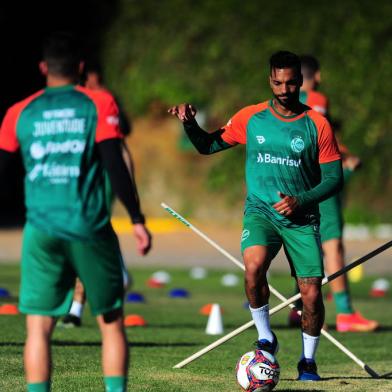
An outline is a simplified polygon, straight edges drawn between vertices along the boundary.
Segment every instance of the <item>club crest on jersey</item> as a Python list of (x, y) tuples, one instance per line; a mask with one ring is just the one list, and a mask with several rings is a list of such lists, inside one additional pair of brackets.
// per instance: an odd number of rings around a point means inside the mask
[(299, 153), (303, 151), (305, 147), (305, 144), (303, 140), (300, 136), (296, 136), (292, 139), (291, 143), (291, 147), (294, 152)]
[(256, 137), (257, 141), (259, 144), (263, 144), (265, 141), (265, 137), (260, 135), (261, 136), (257, 135)]

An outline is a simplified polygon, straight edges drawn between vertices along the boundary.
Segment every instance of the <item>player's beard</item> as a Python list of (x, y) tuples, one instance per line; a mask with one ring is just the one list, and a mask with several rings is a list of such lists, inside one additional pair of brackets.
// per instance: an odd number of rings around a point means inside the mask
[(279, 103), (282, 106), (288, 109), (289, 109), (297, 105), (299, 101), (299, 94), (297, 93), (289, 93), (284, 96), (287, 98), (283, 99), (282, 100), (281, 96), (274, 94), (275, 98)]

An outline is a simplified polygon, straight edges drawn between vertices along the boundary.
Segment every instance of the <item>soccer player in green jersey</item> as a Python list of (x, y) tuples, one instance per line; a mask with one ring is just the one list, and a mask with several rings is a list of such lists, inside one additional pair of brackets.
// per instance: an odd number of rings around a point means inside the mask
[(76, 39), (65, 33), (57, 33), (49, 37), (45, 44), (40, 69), (46, 79), (47, 87), (13, 106), (7, 112), (0, 129), (0, 170), (15, 152), (20, 149), (25, 167), (25, 197), (27, 216), (23, 239), (19, 309), (26, 314), (27, 335), (24, 353), (25, 372), (29, 391), (41, 392), (50, 390), (51, 363), (50, 342), (56, 318), (67, 313), (72, 301), (73, 288), (76, 275), (80, 278), (85, 288), (92, 313), (96, 316), (102, 337), (102, 361), (106, 392), (125, 391), (128, 365), (128, 349), (123, 323), (123, 301), (124, 295), (121, 254), (118, 241), (110, 223), (110, 216), (105, 195), (105, 170), (109, 175), (114, 190), (127, 209), (133, 222), (137, 249), (140, 254), (147, 254), (151, 245), (150, 235), (145, 226), (136, 193), (135, 185), (122, 158), (121, 149), (121, 133), (118, 126), (118, 109), (112, 96), (105, 92), (95, 92), (76, 85), (83, 64)]
[[(65, 328), (80, 327), (82, 324), (82, 318), (84, 307), (86, 300), (86, 294), (82, 282), (77, 278), (74, 291), (73, 301), (69, 312), (57, 325)], [(85, 77), (84, 86), (89, 89), (98, 91), (102, 91), (110, 93), (103, 83), (103, 77), (102, 72), (99, 66), (96, 64), (94, 65), (87, 65), (85, 72)], [(125, 112), (117, 99), (115, 98), (116, 103), (119, 110), (119, 127), (121, 134), (125, 137), (131, 133), (131, 124)], [(131, 174), (131, 178), (135, 178), (135, 174), (134, 165), (131, 153), (124, 139), (122, 145), (122, 154), (128, 169)], [(114, 195), (110, 183), (110, 179), (106, 175), (106, 196), (109, 210), (111, 211), (114, 200)], [(124, 265), (123, 270), (124, 289), (126, 290), (129, 286), (130, 277)]]
[(269, 319), (269, 291), (266, 275), (270, 264), (283, 244), (292, 272), (298, 283), (304, 304), (302, 316), (302, 333), (303, 351), (298, 365), (299, 381), (320, 380), (314, 359), (324, 319), (324, 307), (321, 292), (321, 282), (323, 275), (323, 265), (320, 247), (318, 203), (338, 191), (342, 182), (341, 158), (332, 130), (326, 118), (299, 102), (299, 96), (302, 80), (300, 60), (295, 54), (281, 50), (270, 58), (270, 85), (274, 98), (268, 101), (243, 108), (229, 120), (226, 126), (212, 133), (207, 133), (199, 127), (195, 119), (196, 110), (191, 104), (181, 104), (168, 110), (183, 122), (186, 133), (199, 152), (203, 154), (210, 154), (230, 148), (238, 144), (246, 144), (246, 180), (247, 188), (241, 245), (245, 267), (245, 290), (250, 306), (250, 310), (258, 332), (257, 347), (275, 354), (278, 348), (277, 338), (271, 330)]
[[(342, 208), (342, 194), (336, 194), (319, 204), (321, 218), (320, 225), (320, 230), (322, 246), (327, 273), (331, 275), (344, 267), (343, 219)], [(360, 312), (354, 310), (349, 290), (349, 285), (345, 274), (331, 282), (330, 286), (336, 306), (336, 329), (340, 332), (358, 332), (373, 331), (379, 327), (378, 321), (366, 319)], [(327, 97), (316, 90), (321, 80), (320, 66), (318, 61), (315, 57), (308, 55), (300, 56), (301, 62), (301, 69), (304, 81), (300, 94), (300, 101), (328, 118), (328, 101)], [(359, 158), (351, 154), (345, 146), (339, 143), (337, 143), (342, 156), (342, 161), (345, 184), (353, 172), (360, 164)], [(295, 326), (301, 322), (296, 310), (290, 311), (289, 321), (290, 325)], [(301, 300), (296, 305), (297, 308), (301, 308)]]

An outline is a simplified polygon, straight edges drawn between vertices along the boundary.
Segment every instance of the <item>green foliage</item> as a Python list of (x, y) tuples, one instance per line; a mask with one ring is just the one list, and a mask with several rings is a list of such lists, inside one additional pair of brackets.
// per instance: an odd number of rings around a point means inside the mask
[[(187, 101), (209, 108), (209, 112), (223, 124), (239, 109), (248, 104), (262, 101), (271, 96), (267, 82), (269, 57), (275, 50), (286, 49), (299, 53), (312, 53), (321, 60), (323, 78), (322, 89), (330, 99), (332, 117), (340, 119), (343, 124), (343, 139), (354, 153), (358, 154), (364, 161), (364, 166), (354, 186), (355, 192), (348, 201), (364, 206), (373, 214), (392, 220), (391, 214), (386, 216), (384, 206), (392, 187), (391, 167), (392, 163), (390, 128), (392, 124), (391, 98), (392, 62), (392, 2), (385, 0), (375, 3), (369, 0), (355, 0), (306, 1), (286, 2), (222, 0), (202, 0), (195, 2), (183, 0), (152, 1), (120, 0), (116, 17), (106, 35), (103, 53), (109, 83), (122, 98), (126, 107), (136, 114), (146, 114), (151, 103), (158, 102), (165, 106)], [(212, 187), (222, 184), (229, 188), (231, 183), (240, 181), (242, 173), (232, 175), (226, 158), (223, 164), (218, 164), (213, 174), (223, 171), (217, 179), (210, 177)], [(231, 200), (236, 197), (235, 190), (228, 196)]]
[(245, 182), (244, 178), (245, 170), (244, 164), (245, 158), (245, 147), (240, 146), (225, 153), (217, 164), (213, 165), (208, 174), (207, 181), (208, 189), (215, 192), (220, 192), (224, 191), (227, 195), (227, 202), (231, 205), (239, 201), (243, 202), (245, 191)]

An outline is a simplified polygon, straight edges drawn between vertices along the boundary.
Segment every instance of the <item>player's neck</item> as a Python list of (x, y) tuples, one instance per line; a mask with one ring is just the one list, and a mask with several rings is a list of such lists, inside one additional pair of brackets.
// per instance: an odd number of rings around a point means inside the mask
[(276, 111), (277, 112), (283, 116), (290, 116), (302, 113), (303, 111), (303, 105), (298, 101), (293, 103), (292, 105), (285, 106), (281, 105), (277, 99), (273, 99), (273, 106)]
[(315, 81), (311, 80), (304, 80), (304, 81), (301, 87), (301, 91), (308, 93), (317, 89), (317, 83)]
[(61, 77), (48, 74), (46, 79), (46, 83), (47, 87), (60, 87), (72, 84), (75, 84), (76, 82), (75, 78), (69, 77)]

